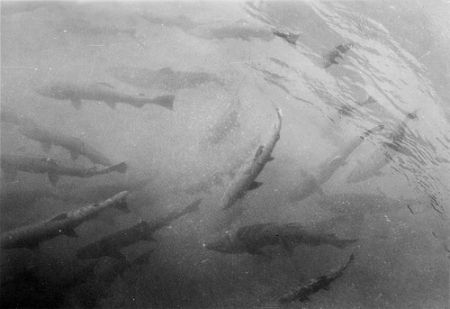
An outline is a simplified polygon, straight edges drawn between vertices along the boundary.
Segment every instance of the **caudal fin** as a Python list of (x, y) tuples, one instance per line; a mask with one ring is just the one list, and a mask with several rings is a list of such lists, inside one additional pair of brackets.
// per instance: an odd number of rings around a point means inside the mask
[(170, 110), (173, 110), (173, 102), (174, 104), (175, 96), (173, 95), (162, 95), (164, 96), (159, 96), (151, 100), (150, 103), (156, 104), (166, 108)]

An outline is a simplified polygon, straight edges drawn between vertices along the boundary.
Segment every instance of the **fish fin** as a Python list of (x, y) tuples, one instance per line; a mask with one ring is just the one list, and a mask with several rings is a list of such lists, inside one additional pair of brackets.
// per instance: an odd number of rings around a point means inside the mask
[(12, 181), (16, 180), (17, 176), (17, 170), (12, 168), (3, 168), (3, 172), (6, 180), (8, 182), (12, 182)]
[(80, 110), (81, 108), (82, 103), (81, 99), (77, 98), (71, 98), (70, 100), (72, 105), (76, 110)]
[(271, 156), (270, 156), (267, 161), (269, 162), (274, 160), (275, 158)]
[(109, 88), (114, 89), (115, 87), (108, 83), (104, 82), (97, 82), (96, 84), (108, 87)]
[(81, 154), (75, 151), (70, 151), (70, 155), (72, 160), (74, 161), (77, 160), (77, 159), (79, 156)]
[(50, 221), (57, 221), (67, 219), (68, 217), (67, 213), (64, 213), (60, 214), (50, 219)]
[(126, 163), (127, 162), (121, 162), (121, 163), (114, 165), (108, 168), (111, 171), (116, 171), (120, 173), (124, 173), (126, 172), (128, 167)]
[(74, 238), (80, 237), (78, 235), (73, 228), (69, 228), (69, 229), (64, 230), (64, 234), (67, 236)]
[(151, 103), (157, 104), (170, 110), (173, 111), (173, 105), (175, 98), (175, 96), (173, 95), (164, 95), (155, 98), (151, 100)]
[(50, 151), (51, 147), (51, 143), (45, 142), (41, 142), (40, 145), (41, 143), (41, 147), (45, 153), (48, 153)]
[(49, 172), (48, 175), (49, 180), (52, 185), (55, 186), (56, 186), (57, 183), (59, 179), (59, 175), (58, 174)]
[(257, 189), (258, 188), (264, 183), (262, 182), (253, 181), (250, 185), (248, 189), (248, 191)]
[(105, 101), (105, 102), (110, 108), (115, 109), (116, 105), (116, 102), (109, 101)]

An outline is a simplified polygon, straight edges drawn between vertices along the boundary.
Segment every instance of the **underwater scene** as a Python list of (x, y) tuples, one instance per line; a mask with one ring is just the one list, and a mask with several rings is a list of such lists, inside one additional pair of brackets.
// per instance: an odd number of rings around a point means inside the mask
[(450, 308), (450, 2), (445, 0), (303, 1), (1, 1), (1, 134), (0, 225), (0, 308), (234, 308)]

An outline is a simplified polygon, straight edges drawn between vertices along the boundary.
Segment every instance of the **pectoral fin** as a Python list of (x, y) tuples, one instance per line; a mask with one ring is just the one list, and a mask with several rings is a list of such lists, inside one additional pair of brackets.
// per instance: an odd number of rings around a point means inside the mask
[(81, 109), (81, 105), (82, 105), (81, 99), (77, 98), (72, 98), (71, 101), (71, 103), (76, 110), (80, 110)]
[(56, 186), (57, 183), (59, 179), (59, 175), (55, 173), (50, 173), (49, 171), (48, 176), (49, 180), (52, 185), (55, 186)]
[(252, 190), (259, 188), (263, 183), (261, 182), (253, 181), (250, 185), (248, 189), (249, 191)]
[(74, 161), (78, 158), (80, 154), (78, 152), (72, 151), (71, 150), (70, 155), (72, 160)]
[(48, 153), (50, 151), (51, 147), (51, 143), (45, 142), (41, 142), (41, 147), (45, 153)]

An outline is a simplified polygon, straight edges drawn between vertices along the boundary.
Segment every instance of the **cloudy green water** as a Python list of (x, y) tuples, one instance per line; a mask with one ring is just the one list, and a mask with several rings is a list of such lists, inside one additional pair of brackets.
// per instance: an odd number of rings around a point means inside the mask
[[(158, 233), (154, 253), (148, 265), (129, 271), (113, 282), (106, 296), (97, 303), (96, 307), (181, 308), (228, 308), (279, 307), (275, 299), (291, 288), (342, 264), (352, 251), (357, 259), (344, 276), (334, 283), (329, 291), (320, 291), (306, 304), (292, 304), (292, 308), (447, 308), (449, 299), (448, 244), (450, 117), (449, 98), (449, 4), (443, 1), (421, 1), (265, 2), (184, 2), (114, 2), (44, 3), (39, 6), (2, 6), (2, 72), (1, 104), (56, 130), (85, 139), (117, 162), (126, 160), (131, 166), (126, 179), (150, 177), (152, 182), (132, 197), (133, 215), (117, 219), (116, 227), (90, 223), (82, 231), (81, 240), (54, 239), (44, 246), (43, 253), (68, 259), (77, 247), (118, 228), (127, 226), (141, 217), (150, 220), (177, 205), (186, 204), (196, 197), (203, 197), (201, 211)], [(255, 142), (266, 139), (275, 120), (274, 106), (283, 110), (281, 138), (273, 154), (275, 158), (257, 178), (265, 184), (245, 197), (246, 211), (233, 227), (260, 222), (300, 222), (306, 225), (343, 216), (333, 231), (344, 237), (359, 237), (358, 246), (347, 249), (297, 247), (294, 257), (281, 256), (267, 262), (246, 255), (234, 256), (205, 251), (201, 244), (211, 237), (211, 225), (218, 211), (220, 199), (231, 178), (211, 185), (211, 175), (227, 170), (253, 154)], [(205, 72), (220, 79), (172, 90), (176, 98), (173, 112), (152, 105), (138, 109), (121, 103), (114, 108), (87, 101), (78, 112), (69, 103), (40, 96), (33, 90), (40, 85), (66, 79), (81, 82), (107, 82), (124, 91), (152, 96), (166, 94), (168, 89), (136, 87), (119, 80), (109, 73), (111, 68), (122, 66), (158, 70), (169, 66), (174, 71)], [(379, 159), (377, 153), (387, 137), (377, 134), (362, 144), (323, 187), (324, 196), (314, 195), (300, 202), (293, 202), (288, 197), (302, 182), (301, 170), (315, 175), (324, 161), (366, 130), (382, 123), (388, 130), (403, 121), (406, 114), (415, 111), (419, 119), (408, 121), (403, 144), (409, 151), (398, 152), (372, 177), (360, 183), (347, 183), (348, 174)], [(46, 199), (25, 207), (2, 209), (2, 231), (48, 217), (58, 211), (77, 206)], [(24, 138), (12, 128), (2, 125), (2, 152), (43, 155), (40, 145)], [(205, 141), (232, 105), (238, 109), (237, 125), (216, 144), (205, 147)], [(324, 56), (337, 45), (349, 42), (355, 45), (336, 65), (324, 69)], [(123, 181), (119, 175), (89, 181), (64, 179), (60, 188), (80, 188)], [(274, 28), (300, 34), (295, 46), (270, 33)], [(25, 186), (42, 182), (43, 176), (20, 176)], [(64, 150), (56, 148), (50, 154), (66, 163), (71, 162)], [(347, 116), (337, 112), (344, 103), (358, 111)], [(189, 190), (192, 186), (206, 181), (207, 190)], [(373, 105), (359, 107), (369, 96), (377, 100)], [(80, 295), (73, 293), (65, 303), (73, 304)], [(89, 165), (81, 158), (76, 164)]]

